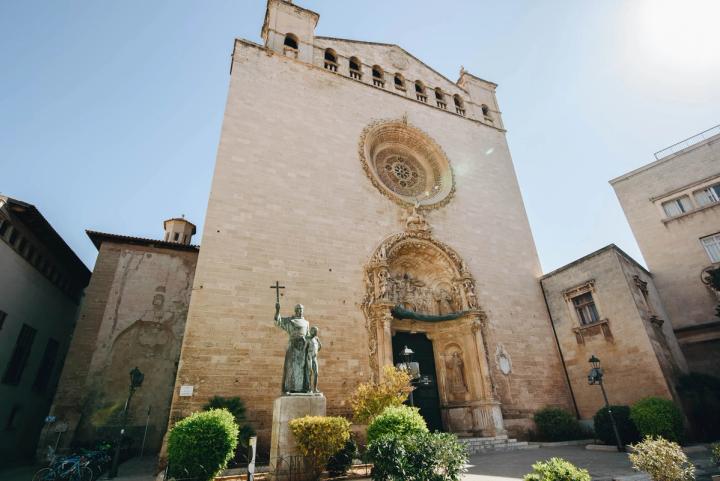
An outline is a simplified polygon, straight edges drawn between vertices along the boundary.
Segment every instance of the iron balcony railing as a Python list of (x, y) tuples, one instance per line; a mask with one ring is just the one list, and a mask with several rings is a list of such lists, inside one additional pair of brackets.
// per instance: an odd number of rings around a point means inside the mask
[(720, 124), (719, 124), (695, 135), (659, 151), (654, 154), (656, 161), (676, 153), (686, 148), (708, 139), (713, 136), (720, 134)]

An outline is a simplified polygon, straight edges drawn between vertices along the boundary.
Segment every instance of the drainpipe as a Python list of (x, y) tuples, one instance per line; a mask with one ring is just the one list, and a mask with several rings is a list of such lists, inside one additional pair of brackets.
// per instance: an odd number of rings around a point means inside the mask
[(575, 396), (573, 391), (562, 350), (556, 331), (544, 288), (541, 281), (540, 281), (543, 297), (555, 340), (559, 355), (561, 360), (562, 366), (570, 393), (576, 415), (577, 419), (580, 419), (580, 415)]

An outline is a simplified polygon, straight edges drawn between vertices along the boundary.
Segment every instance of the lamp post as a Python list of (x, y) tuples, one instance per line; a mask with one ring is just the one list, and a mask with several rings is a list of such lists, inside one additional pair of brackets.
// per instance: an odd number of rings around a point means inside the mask
[(592, 367), (588, 375), (588, 383), (591, 385), (599, 384), (601, 390), (611, 423), (616, 440), (617, 448), (619, 452), (624, 452), (624, 447), (618, 431), (616, 423), (613, 415), (611, 406), (610, 406), (603, 382), (603, 371), (600, 365), (600, 360), (593, 354), (588, 361)]
[(109, 479), (117, 477), (121, 445), (125, 431), (127, 420), (127, 416), (130, 402), (135, 390), (141, 386), (144, 379), (144, 374), (136, 367), (130, 371), (130, 379), (129, 394), (124, 406), (121, 419), (121, 429), (116, 444), (116, 446), (111, 468), (108, 474)]
[(413, 350), (405, 346), (400, 353), (406, 361), (398, 365), (399, 368), (405, 370), (410, 376), (410, 381), (412, 388), (409, 394), (409, 401), (411, 406), (414, 407), (414, 399), (413, 394), (415, 386), (429, 386), (432, 382), (429, 376), (420, 374), (419, 367), (419, 363), (412, 361)]

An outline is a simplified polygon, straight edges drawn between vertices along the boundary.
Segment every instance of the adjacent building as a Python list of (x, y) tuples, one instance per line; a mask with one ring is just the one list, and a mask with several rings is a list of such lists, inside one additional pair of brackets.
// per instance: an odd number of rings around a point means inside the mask
[(651, 273), (614, 245), (610, 245), (541, 277), (541, 282), (580, 419), (589, 420), (605, 404), (597, 386), (588, 385), (589, 358), (594, 355), (601, 360), (606, 375), (604, 379), (612, 404), (631, 405), (642, 397), (653, 396), (676, 398), (675, 386), (678, 376), (688, 370)]
[[(118, 435), (121, 413), (128, 394), (131, 370), (137, 366), (145, 375), (142, 387), (135, 392), (128, 418), (128, 433), (136, 449), (140, 449), (144, 438), (144, 453), (158, 451), (167, 426), (169, 408), (186, 320), (199, 248), (190, 242), (196, 230), (193, 224), (182, 218), (164, 221), (164, 241), (89, 231), (88, 236), (98, 250), (98, 255), (56, 396), (50, 413), (64, 425), (59, 447), (91, 444), (98, 439), (112, 439)], [(55, 427), (48, 425), (39, 447), (40, 452), (56, 441)]]
[(84, 289), (90, 279), (90, 272), (35, 206), (0, 194), (0, 466), (31, 459), (52, 400), (63, 363), (72, 336)]
[(610, 181), (615, 191), (650, 270), (691, 370), (716, 375), (720, 360), (720, 320), (716, 315), (716, 307), (720, 299), (704, 278), (707, 270), (720, 267), (720, 125), (654, 154), (657, 160)]

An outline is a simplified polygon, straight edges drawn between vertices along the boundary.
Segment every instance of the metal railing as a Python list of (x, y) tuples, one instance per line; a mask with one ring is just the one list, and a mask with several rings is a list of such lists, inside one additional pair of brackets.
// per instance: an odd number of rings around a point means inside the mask
[(695, 135), (659, 151), (654, 154), (656, 161), (676, 153), (686, 148), (708, 139), (713, 136), (720, 134), (720, 124), (719, 124)]

